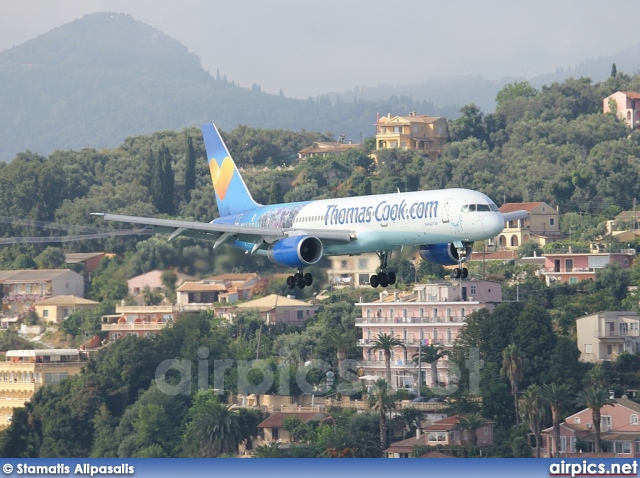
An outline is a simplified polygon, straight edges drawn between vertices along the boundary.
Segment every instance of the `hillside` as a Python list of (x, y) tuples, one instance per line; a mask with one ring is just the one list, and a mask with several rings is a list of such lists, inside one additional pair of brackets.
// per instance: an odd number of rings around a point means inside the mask
[(250, 126), (326, 132), (344, 134), (355, 140), (372, 135), (376, 114), (397, 114), (415, 110), (425, 114), (436, 114), (439, 110), (429, 101), (413, 101), (409, 98), (395, 97), (385, 101), (331, 101), (327, 98), (300, 100), (262, 93), (258, 84), (247, 90), (222, 77), (214, 78), (201, 68), (199, 59), (180, 43), (157, 30), (125, 14), (97, 13), (64, 25), (16, 47), (0, 52), (0, 154), (0, 160), (11, 161), (18, 152), (28, 150), (48, 154), (57, 149), (77, 149), (87, 146), (99, 148), (118, 146), (127, 136), (162, 130), (177, 130), (212, 120), (225, 129), (232, 129), (242, 123)]

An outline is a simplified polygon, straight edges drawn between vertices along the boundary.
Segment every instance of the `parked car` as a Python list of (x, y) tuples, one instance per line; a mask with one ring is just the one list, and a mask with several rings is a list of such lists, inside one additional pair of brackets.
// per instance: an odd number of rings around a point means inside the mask
[(413, 399), (412, 402), (426, 402), (431, 401), (425, 397), (417, 397)]
[(430, 399), (429, 398), (428, 402), (445, 402), (444, 398), (434, 397)]

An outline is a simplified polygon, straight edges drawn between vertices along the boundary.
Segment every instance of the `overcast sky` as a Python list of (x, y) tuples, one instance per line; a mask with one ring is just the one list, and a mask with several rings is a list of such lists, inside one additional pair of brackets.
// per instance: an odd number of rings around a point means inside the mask
[(0, 4), (0, 51), (19, 44), (89, 13), (107, 11), (127, 13), (179, 41), (201, 58), (203, 67), (214, 75), (217, 70), (245, 88), (258, 83), (265, 92), (278, 93), (282, 87), (285, 96), (303, 98), (333, 91), (343, 91), (360, 85), (399, 84), (416, 83), (429, 78), (466, 74), (498, 79), (507, 76), (531, 77), (555, 71), (557, 67), (571, 68), (583, 60), (615, 53), (640, 44), (640, 36), (634, 22), (640, 15), (640, 2), (635, 0), (537, 0), (530, 2), (507, 0), (407, 0), (395, 2), (378, 0), (60, 0), (3, 0)]

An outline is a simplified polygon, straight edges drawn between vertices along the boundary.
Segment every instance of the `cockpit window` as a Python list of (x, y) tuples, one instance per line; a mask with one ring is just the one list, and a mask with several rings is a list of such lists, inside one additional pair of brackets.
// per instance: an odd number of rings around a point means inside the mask
[(499, 210), (495, 204), (472, 204), (468, 205), (463, 205), (460, 212), (486, 212), (493, 211), (495, 212)]

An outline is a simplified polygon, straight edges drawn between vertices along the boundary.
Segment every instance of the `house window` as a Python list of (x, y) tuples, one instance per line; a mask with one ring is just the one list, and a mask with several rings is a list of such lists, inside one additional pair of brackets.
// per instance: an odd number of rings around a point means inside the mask
[(561, 436), (560, 445), (560, 450), (558, 450), (562, 453), (566, 453), (567, 445), (567, 437), (565, 436)]
[(627, 454), (631, 453), (631, 442), (629, 441), (614, 441), (613, 444), (613, 452), (616, 453), (620, 453)]
[(45, 309), (44, 311), (43, 309), (43, 317), (45, 318), (49, 317), (49, 311)]
[(473, 297), (474, 296), (477, 294), (477, 286), (473, 285), (471, 286), (470, 287), (470, 293)]
[(592, 354), (593, 352), (592, 348), (592, 344), (585, 344), (585, 353), (588, 354)]
[(581, 422), (581, 418), (579, 417), (575, 417), (574, 423), (576, 424), (580, 424)]
[(609, 355), (610, 356), (613, 352), (613, 346), (611, 345), (607, 345), (607, 355)]
[(277, 428), (272, 428), (272, 439), (274, 440), (278, 440), (279, 438), (279, 429)]
[(549, 224), (550, 226), (554, 226), (555, 224), (555, 218), (549, 218)]
[(578, 284), (578, 278), (576, 277), (570, 277), (569, 279), (569, 283), (570, 285), (574, 285)]
[(433, 317), (436, 318), (438, 317), (438, 310), (437, 308), (433, 308)]
[(446, 440), (446, 432), (429, 432), (428, 439), (428, 441), (433, 442), (445, 442)]
[(638, 415), (634, 414), (632, 414), (630, 418), (630, 424), (633, 425), (638, 425)]
[(612, 417), (610, 416), (602, 416), (601, 419), (601, 431), (603, 432), (610, 431), (612, 428)]
[(303, 315), (303, 310), (297, 310), (297, 319), (299, 320), (303, 320), (304, 316)]
[(422, 318), (424, 317), (424, 308), (420, 308), (419, 311), (419, 317)]
[(483, 427), (485, 437), (486, 436), (490, 435), (489, 434), (489, 427)]
[(360, 258), (358, 261), (358, 268), (362, 270), (365, 269), (367, 269), (368, 263), (368, 261), (369, 260)]

